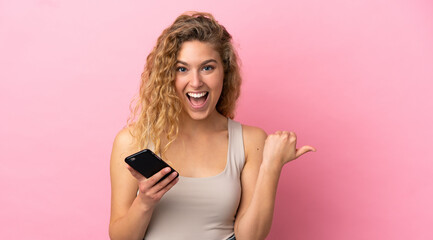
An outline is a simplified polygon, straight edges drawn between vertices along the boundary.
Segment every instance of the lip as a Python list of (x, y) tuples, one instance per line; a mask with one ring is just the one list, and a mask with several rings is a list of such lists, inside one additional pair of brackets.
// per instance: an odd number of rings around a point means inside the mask
[(197, 94), (206, 93), (209, 91), (189, 91), (187, 92), (186, 93), (186, 94), (190, 93)]
[[(185, 94), (185, 95), (190, 107), (194, 110), (204, 110), (202, 109), (206, 108), (207, 102), (208, 104), (209, 96), (210, 92), (206, 91), (194, 92), (190, 91)], [(206, 99), (204, 103), (199, 105), (193, 105), (191, 101), (190, 102), (190, 97), (188, 97), (187, 93), (193, 93), (198, 94), (203, 93), (207, 93), (207, 95)]]

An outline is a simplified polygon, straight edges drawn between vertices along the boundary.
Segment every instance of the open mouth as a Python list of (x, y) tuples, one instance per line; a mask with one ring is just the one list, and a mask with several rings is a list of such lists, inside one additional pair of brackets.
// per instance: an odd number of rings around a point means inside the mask
[(190, 103), (193, 108), (199, 108), (204, 106), (207, 101), (208, 96), (209, 94), (209, 92), (205, 91), (207, 92), (188, 92), (186, 95)]

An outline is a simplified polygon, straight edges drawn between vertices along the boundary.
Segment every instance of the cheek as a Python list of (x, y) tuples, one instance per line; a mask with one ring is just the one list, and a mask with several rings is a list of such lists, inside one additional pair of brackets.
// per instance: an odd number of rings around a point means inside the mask
[(224, 73), (221, 71), (219, 71), (219, 72), (215, 74), (212, 78), (212, 86), (214, 89), (218, 89), (218, 90), (222, 89), (224, 80)]
[(220, 80), (214, 81), (214, 83), (212, 87), (215, 91), (217, 94), (218, 92), (218, 96), (214, 96), (218, 99), (222, 96), (221, 95), (223, 87), (223, 79), (218, 79)]
[(176, 78), (174, 82), (174, 85), (176, 93), (180, 96), (181, 95), (182, 95), (183, 88), (182, 85), (182, 81), (180, 79)]
[(224, 74), (221, 74), (220, 79), (218, 82), (218, 87), (220, 92), (221, 92), (223, 87), (224, 81)]

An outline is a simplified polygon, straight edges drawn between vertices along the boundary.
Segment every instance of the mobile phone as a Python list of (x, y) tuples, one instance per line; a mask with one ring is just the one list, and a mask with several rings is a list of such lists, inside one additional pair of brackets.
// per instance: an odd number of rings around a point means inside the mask
[(148, 149), (144, 149), (125, 158), (125, 162), (145, 177), (149, 178), (161, 170), (166, 167), (170, 167), (171, 171), (161, 178), (157, 183), (158, 183), (164, 179), (172, 173), (175, 172), (177, 173), (177, 178), (179, 175), (177, 171), (176, 171), (152, 151)]

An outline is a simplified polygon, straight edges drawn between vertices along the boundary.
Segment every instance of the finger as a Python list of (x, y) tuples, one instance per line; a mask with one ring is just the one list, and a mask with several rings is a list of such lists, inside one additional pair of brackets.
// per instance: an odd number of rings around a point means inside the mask
[(317, 150), (313, 147), (311, 146), (304, 146), (300, 148), (296, 151), (295, 158), (295, 159), (308, 152), (312, 151), (316, 151)]
[(143, 181), (147, 179), (141, 174), (137, 171), (127, 164), (127, 168), (131, 173), (133, 176), (134, 177), (138, 180), (136, 181), (140, 181), (138, 182)]
[(173, 180), (167, 185), (163, 188), (157, 193), (158, 197), (161, 197), (175, 185), (179, 180), (179, 178), (177, 178)]
[(156, 193), (158, 192), (165, 187), (175, 179), (178, 175), (178, 173), (177, 172), (173, 172), (163, 180), (160, 182), (154, 185), (151, 190), (151, 193)]
[(291, 131), (291, 132), (288, 133), (289, 139), (290, 141), (295, 142), (296, 142), (297, 138), (296, 134), (295, 133)]
[(275, 134), (280, 135), (282, 134), (282, 131), (276, 131)]
[(284, 138), (285, 139), (289, 139), (290, 135), (288, 131), (282, 131), (280, 136)]
[(172, 170), (168, 167), (166, 167), (164, 168), (158, 172), (154, 174), (154, 175), (147, 179), (147, 182), (152, 186), (156, 184), (161, 178), (171, 171)]

